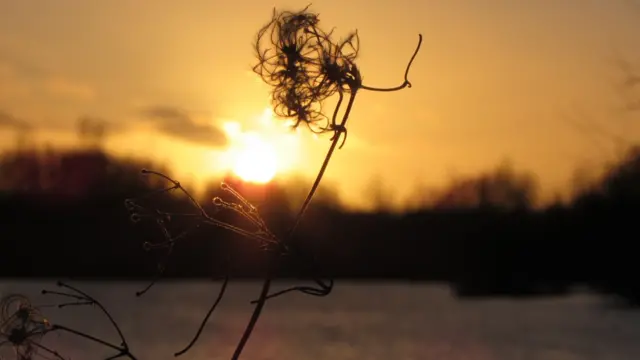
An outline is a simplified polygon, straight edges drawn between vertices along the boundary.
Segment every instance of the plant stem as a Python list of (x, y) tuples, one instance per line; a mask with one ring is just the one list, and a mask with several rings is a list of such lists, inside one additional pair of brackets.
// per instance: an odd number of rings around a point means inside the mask
[[(238, 360), (255, 327), (263, 309), (267, 299), (272, 281), (272, 275), (274, 259), (270, 259), (267, 265), (267, 269), (260, 295), (248, 324), (232, 356), (232, 360)], [(293, 225), (288, 232), (284, 240), (287, 241), (292, 238), (318, 187), (328, 166), (330, 160), (337, 146), (340, 137), (338, 133), (333, 139), (330, 147), (312, 187), (299, 212)], [(342, 120), (339, 126), (344, 128), (354, 102), (357, 91), (355, 89), (351, 92), (349, 101)]]
[(62, 330), (95, 342), (118, 351), (124, 356), (128, 356), (131, 360), (137, 360), (128, 350), (105, 341), (85, 333), (67, 327), (62, 325), (54, 324), (53, 326), (53, 330)]

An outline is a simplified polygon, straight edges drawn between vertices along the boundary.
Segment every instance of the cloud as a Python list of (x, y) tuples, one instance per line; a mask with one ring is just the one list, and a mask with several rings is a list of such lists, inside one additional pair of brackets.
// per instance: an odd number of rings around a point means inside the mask
[(20, 130), (28, 130), (31, 126), (25, 121), (14, 116), (13, 115), (2, 110), (0, 110), (0, 128), (6, 128)]
[(220, 129), (216, 127), (195, 122), (191, 114), (184, 110), (170, 106), (152, 106), (142, 110), (141, 115), (146, 119), (152, 121), (155, 129), (167, 135), (197, 144), (212, 147), (221, 147), (227, 144), (227, 138), (225, 133)]

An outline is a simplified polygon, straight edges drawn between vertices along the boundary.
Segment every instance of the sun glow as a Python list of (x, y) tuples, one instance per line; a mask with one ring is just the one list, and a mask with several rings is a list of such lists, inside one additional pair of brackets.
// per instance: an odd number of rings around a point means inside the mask
[(242, 179), (248, 182), (262, 183), (266, 183), (273, 179), (276, 174), (278, 166), (276, 150), (271, 146), (260, 138), (259, 134), (254, 133), (245, 134), (243, 147), (237, 154), (233, 168), (233, 172)]
[(300, 140), (296, 133), (287, 128), (286, 123), (274, 119), (270, 109), (266, 109), (251, 125), (251, 130), (244, 130), (240, 122), (228, 121), (223, 124), (223, 128), (230, 141), (230, 145), (221, 158), (225, 168), (246, 182), (260, 183), (267, 183), (279, 174), (294, 169), (297, 165), (300, 148)]

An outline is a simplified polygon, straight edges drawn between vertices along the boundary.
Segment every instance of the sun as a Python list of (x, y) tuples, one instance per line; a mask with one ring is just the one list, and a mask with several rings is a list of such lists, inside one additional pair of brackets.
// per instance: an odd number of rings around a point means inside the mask
[(272, 180), (276, 175), (278, 168), (277, 154), (273, 146), (262, 139), (258, 133), (244, 133), (242, 144), (238, 144), (233, 165), (233, 173), (246, 182), (261, 183), (266, 183)]
[(274, 118), (273, 112), (268, 107), (260, 115), (243, 122), (228, 120), (221, 122), (222, 129), (226, 135), (228, 142), (226, 149), (208, 160), (212, 164), (216, 164), (215, 171), (221, 171), (226, 174), (231, 173), (246, 182), (265, 184), (277, 177), (299, 169), (302, 150), (302, 146), (297, 132), (292, 132), (290, 126)]

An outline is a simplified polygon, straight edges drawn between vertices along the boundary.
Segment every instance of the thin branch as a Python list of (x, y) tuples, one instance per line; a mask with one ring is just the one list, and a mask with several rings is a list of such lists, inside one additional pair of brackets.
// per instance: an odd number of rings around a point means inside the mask
[[(299, 211), (293, 226), (289, 232), (287, 238), (290, 238), (296, 230), (301, 220), (309, 206), (313, 197), (314, 196), (327, 168), (331, 158), (339, 141), (339, 137), (334, 137), (326, 155), (322, 165), (311, 188), (300, 210)], [(354, 103), (357, 92), (355, 91), (350, 93), (349, 101), (341, 122), (339, 126), (344, 128), (349, 116)]]
[(59, 286), (67, 288), (80, 294), (97, 306), (103, 312), (117, 332), (122, 342), (123, 347), (128, 350), (128, 345), (126, 340), (120, 328), (117, 323), (107, 309), (97, 300), (91, 296), (84, 292), (72, 286), (62, 282), (58, 282)]
[(119, 351), (123, 351), (122, 347), (118, 346), (96, 337), (74, 329), (58, 324), (53, 324), (51, 331), (55, 331), (59, 330), (63, 331), (68, 332), (75, 335), (92, 341), (102, 345), (113, 349)]
[[(319, 287), (303, 286), (293, 286), (267, 295), (267, 299), (271, 299), (293, 291), (298, 291), (308, 295), (322, 297), (327, 296), (331, 293), (334, 286), (334, 279), (328, 279), (325, 283), (325, 280), (316, 277), (312, 279)], [(308, 266), (311, 264), (315, 264), (315, 261), (307, 261), (308, 257), (298, 254), (292, 253), (292, 258), (298, 261), (302, 266)], [(256, 304), (259, 299), (251, 301), (251, 304)], [(296, 250), (293, 246), (290, 250)]]
[[(145, 288), (141, 290), (136, 292), (136, 296), (139, 297), (143, 295), (151, 289), (162, 277), (164, 273), (172, 258), (173, 250), (175, 242), (181, 238), (184, 237), (192, 231), (200, 226), (200, 223), (195, 223), (187, 229), (178, 235), (172, 238), (166, 229), (163, 229), (163, 233), (165, 234), (165, 237), (169, 237), (170, 243), (168, 247), (167, 253), (163, 262), (159, 266), (159, 270), (154, 277)], [(146, 243), (148, 249), (153, 248), (156, 244)]]
[(259, 298), (248, 324), (236, 348), (232, 357), (232, 360), (238, 360), (242, 352), (256, 325), (266, 301), (272, 281), (271, 272), (268, 268), (266, 274), (263, 284)]
[(216, 299), (208, 311), (202, 322), (195, 335), (189, 344), (182, 350), (175, 353), (174, 356), (177, 357), (187, 352), (196, 342), (201, 334), (211, 315), (222, 299), (226, 290), (229, 281), (229, 277), (227, 274), (224, 279), (223, 283)]
[(416, 48), (406, 68), (404, 76), (404, 80), (402, 84), (398, 86), (390, 88), (381, 88), (371, 87), (361, 84), (360, 88), (365, 90), (383, 92), (390, 92), (397, 91), (403, 89), (407, 87), (411, 87), (412, 85), (408, 79), (409, 72), (412, 64), (420, 49), (421, 45), (423, 39), (422, 34), (419, 34), (419, 40)]
[[(319, 285), (320, 289), (308, 286), (293, 286), (289, 288), (275, 292), (266, 296), (267, 299), (271, 299), (285, 294), (294, 291), (298, 291), (308, 295), (322, 297), (326, 296), (330, 294), (334, 284), (334, 280), (329, 279), (329, 284), (325, 284), (322, 280), (314, 279), (315, 282)], [(251, 304), (256, 304), (259, 300), (259, 299), (251, 301)]]
[(51, 349), (34, 341), (30, 341), (29, 343), (38, 348), (47, 352), (53, 356), (61, 360), (66, 360), (65, 358), (61, 356), (58, 352)]
[(68, 289), (78, 294), (67, 293), (58, 291), (42, 290), (42, 294), (47, 295), (55, 295), (74, 299), (79, 301), (60, 304), (59, 307), (65, 307), (73, 305), (96, 305), (108, 319), (111, 324), (115, 329), (121, 341), (121, 345), (119, 346), (91, 335), (68, 327), (60, 324), (53, 324), (50, 331), (64, 331), (118, 351), (119, 353), (107, 359), (113, 359), (121, 357), (127, 357), (133, 360), (137, 360), (135, 356), (131, 353), (127, 342), (119, 326), (110, 313), (98, 300), (77, 288), (65, 283), (59, 281), (56, 285)]
[(202, 207), (188, 191), (185, 190), (179, 182), (173, 179), (172, 179), (166, 175), (156, 171), (145, 169), (143, 169), (142, 172), (144, 174), (153, 174), (157, 176), (161, 177), (170, 182), (174, 184), (174, 186), (184, 192), (192, 204), (200, 210), (203, 215), (206, 215), (206, 212)]

